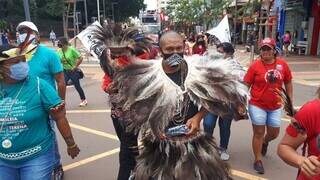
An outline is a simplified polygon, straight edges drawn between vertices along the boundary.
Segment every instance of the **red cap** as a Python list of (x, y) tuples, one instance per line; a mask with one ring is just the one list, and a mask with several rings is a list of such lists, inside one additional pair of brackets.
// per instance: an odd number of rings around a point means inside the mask
[(264, 46), (267, 46), (273, 49), (275, 48), (276, 44), (275, 40), (271, 38), (270, 38), (266, 37), (268, 38), (263, 39), (260, 45), (260, 48)]

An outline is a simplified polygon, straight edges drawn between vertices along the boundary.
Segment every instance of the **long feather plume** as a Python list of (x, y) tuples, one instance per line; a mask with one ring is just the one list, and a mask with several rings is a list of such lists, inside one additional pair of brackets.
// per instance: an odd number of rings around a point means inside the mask
[(293, 117), (295, 115), (296, 111), (293, 107), (293, 105), (291, 99), (287, 93), (285, 89), (281, 88), (282, 89), (276, 89), (275, 92), (279, 97), (281, 100), (285, 111), (288, 116)]
[(291, 99), (287, 93), (285, 89), (282, 88), (280, 89), (275, 90), (275, 92), (279, 97), (281, 100), (283, 104), (284, 109), (286, 113), (290, 118), (290, 122), (293, 127), (300, 133), (304, 134), (306, 131), (304, 127), (300, 125), (300, 123), (296, 120), (294, 118), (295, 113), (296, 115), (296, 111), (293, 106)]

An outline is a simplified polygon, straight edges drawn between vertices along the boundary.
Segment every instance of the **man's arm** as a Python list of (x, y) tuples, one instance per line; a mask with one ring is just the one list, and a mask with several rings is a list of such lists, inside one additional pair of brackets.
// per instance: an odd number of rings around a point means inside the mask
[(52, 116), (56, 123), (59, 131), (62, 136), (64, 139), (67, 146), (67, 150), (69, 157), (70, 155), (72, 159), (76, 157), (79, 154), (80, 150), (77, 145), (74, 139), (72, 134), (71, 129), (68, 122), (66, 118), (66, 112), (65, 108), (61, 108), (57, 107), (53, 109), (52, 109), (50, 113), (51, 117)]
[(195, 135), (200, 129), (200, 124), (201, 120), (205, 117), (208, 112), (205, 108), (202, 107), (198, 113), (193, 116), (193, 117), (188, 120), (186, 124), (190, 130), (187, 134), (189, 136)]
[(65, 100), (66, 91), (66, 87), (65, 83), (64, 74), (63, 72), (58, 72), (60, 73), (56, 73), (54, 76), (57, 84), (58, 92), (59, 95), (62, 100)]

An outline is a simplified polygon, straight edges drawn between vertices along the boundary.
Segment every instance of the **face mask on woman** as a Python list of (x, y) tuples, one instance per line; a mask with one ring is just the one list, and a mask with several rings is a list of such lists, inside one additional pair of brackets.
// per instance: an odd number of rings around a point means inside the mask
[[(24, 34), (20, 34), (19, 37), (19, 42), (22, 43), (26, 40), (28, 34), (26, 33), (22, 33)], [(28, 41), (32, 41), (35, 42), (36, 38), (37, 37), (33, 34), (30, 34)]]
[(28, 75), (29, 71), (29, 66), (27, 62), (19, 62), (19, 63), (11, 65), (10, 68), (10, 76), (9, 74), (10, 78), (11, 78), (18, 81), (25, 79)]

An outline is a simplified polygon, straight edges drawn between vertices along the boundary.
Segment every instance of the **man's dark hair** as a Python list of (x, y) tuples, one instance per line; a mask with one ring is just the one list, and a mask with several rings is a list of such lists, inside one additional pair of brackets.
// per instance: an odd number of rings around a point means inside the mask
[(231, 55), (233, 55), (235, 51), (231, 43), (227, 42), (224, 42), (219, 44), (218, 43), (217, 48), (222, 48), (225, 53)]

